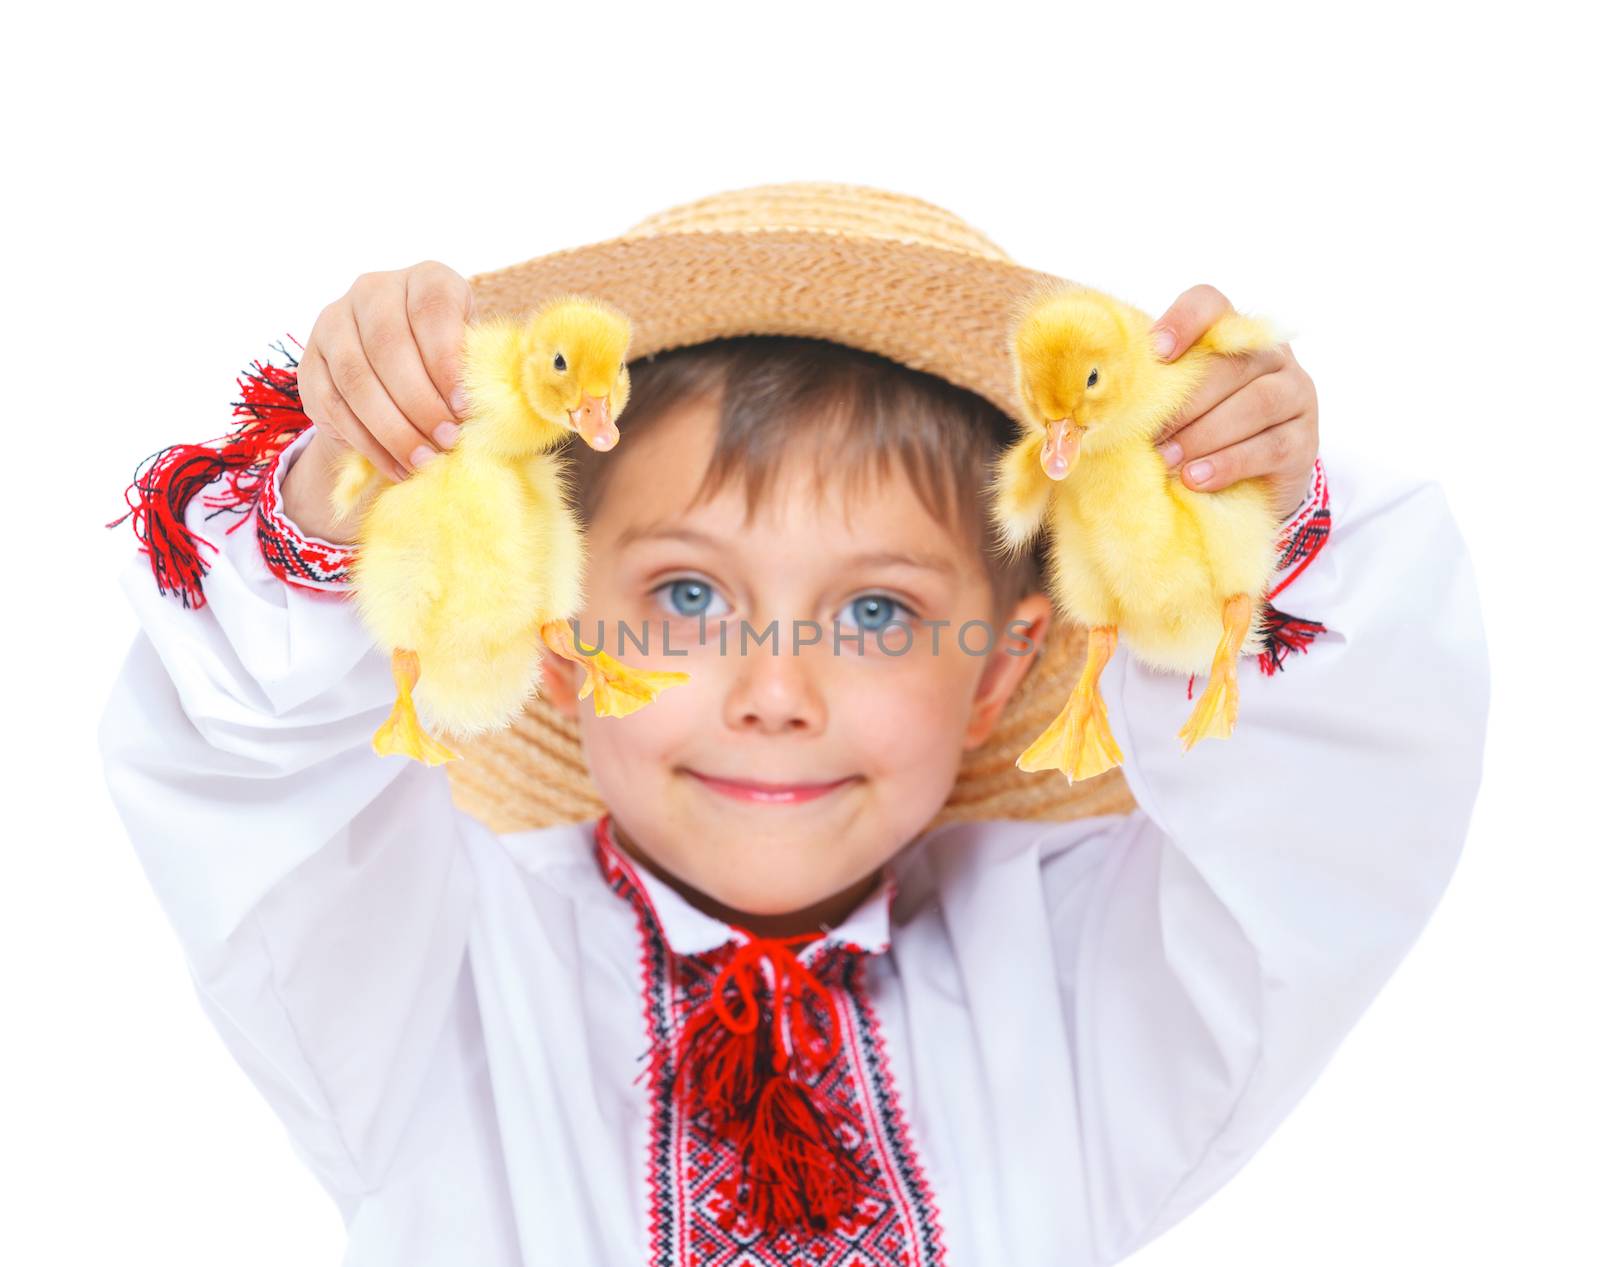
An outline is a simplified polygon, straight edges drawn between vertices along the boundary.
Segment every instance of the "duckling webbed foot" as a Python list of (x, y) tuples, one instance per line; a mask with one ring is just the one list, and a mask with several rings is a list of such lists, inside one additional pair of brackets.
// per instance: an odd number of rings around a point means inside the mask
[(571, 626), (565, 620), (549, 620), (540, 625), (540, 633), (547, 646), (558, 655), (583, 666), (586, 678), (578, 693), (579, 700), (594, 696), (595, 716), (625, 716), (653, 701), (662, 690), (690, 680), (685, 672), (647, 670), (630, 667), (602, 650), (586, 653), (578, 649)]
[(1188, 720), (1178, 733), (1186, 752), (1202, 738), (1227, 738), (1232, 734), (1237, 718), (1239, 695), (1237, 675), (1237, 662), (1254, 614), (1254, 604), (1249, 595), (1241, 593), (1230, 596), (1224, 603), (1222, 614), (1224, 632), (1214, 659), (1207, 685)]
[(1089, 778), (1121, 764), (1122, 755), (1112, 733), (1105, 705), (1099, 690), (1099, 676), (1116, 648), (1117, 632), (1116, 626), (1095, 626), (1090, 632), (1085, 666), (1065, 706), (1040, 736), (1017, 758), (1016, 766), (1029, 772), (1056, 768), (1068, 776), (1069, 783)]
[(401, 649), (392, 653), (391, 666), (397, 690), (395, 704), (389, 717), (372, 737), (372, 749), (379, 755), (407, 755), (432, 767), (458, 758), (458, 754), (429, 735), (422, 727), (416, 713), (411, 693), (420, 677), (420, 662), (416, 651)]

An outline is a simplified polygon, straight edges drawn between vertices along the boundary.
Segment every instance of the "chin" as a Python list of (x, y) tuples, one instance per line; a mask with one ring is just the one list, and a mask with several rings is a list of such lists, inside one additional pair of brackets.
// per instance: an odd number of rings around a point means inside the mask
[(769, 918), (787, 916), (806, 909), (825, 900), (830, 894), (822, 893), (799, 895), (789, 892), (778, 894), (761, 892), (753, 893), (734, 892), (714, 894), (716, 900), (729, 909), (747, 916)]
[(835, 875), (817, 868), (813, 845), (811, 858), (801, 858), (798, 870), (772, 866), (772, 857), (760, 858), (758, 845), (754, 855), (741, 859), (738, 868), (739, 882), (728, 883), (728, 874), (720, 870), (697, 887), (723, 905), (745, 914), (757, 916), (782, 916), (806, 909), (826, 900), (854, 883), (860, 877), (846, 874)]

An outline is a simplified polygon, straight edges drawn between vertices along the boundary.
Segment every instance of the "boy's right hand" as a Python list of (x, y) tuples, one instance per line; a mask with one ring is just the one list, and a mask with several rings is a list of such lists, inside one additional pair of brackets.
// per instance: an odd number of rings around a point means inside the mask
[(454, 440), (464, 403), (458, 394), (462, 342), (474, 300), (467, 280), (439, 262), (426, 261), (407, 269), (361, 275), (342, 298), (322, 309), (311, 331), (298, 372), (302, 406), (320, 430), (330, 430), (345, 444), (361, 451), (375, 466), (399, 480)]
[(406, 269), (360, 275), (343, 297), (324, 308), (313, 326), (297, 371), (302, 408), (316, 425), (316, 437), (284, 479), (284, 510), (303, 530), (332, 541), (344, 539), (328, 505), (335, 461), (350, 448), (359, 451), (382, 473), (397, 482), (455, 440), (465, 407), (459, 384), (461, 354), (466, 325), (473, 311), (473, 296), (467, 280), (440, 262), (426, 261)]

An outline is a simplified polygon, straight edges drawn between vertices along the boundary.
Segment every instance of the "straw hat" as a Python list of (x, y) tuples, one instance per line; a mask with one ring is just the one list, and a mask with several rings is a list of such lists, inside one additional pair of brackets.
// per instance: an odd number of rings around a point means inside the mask
[[(469, 279), (479, 315), (519, 314), (560, 291), (578, 291), (615, 303), (634, 323), (630, 358), (730, 335), (808, 335), (870, 351), (969, 389), (1018, 419), (1008, 341), (1010, 305), (1050, 276), (1016, 265), (989, 239), (951, 213), (921, 199), (864, 186), (797, 182), (726, 192), (657, 213), (615, 239), (554, 253)], [(1055, 772), (1023, 773), (1013, 762), (1063, 706), (1086, 656), (1084, 631), (1053, 620), (1048, 639), (984, 745), (967, 754), (951, 796), (931, 826), (953, 819), (1007, 818), (1058, 819), (1131, 811), (1135, 805), (1118, 768), (1078, 784)], [(456, 802), (498, 832), (594, 819), (604, 809), (586, 773), (576, 725), (537, 697), (511, 728), (459, 745), (463, 760), (447, 765)]]

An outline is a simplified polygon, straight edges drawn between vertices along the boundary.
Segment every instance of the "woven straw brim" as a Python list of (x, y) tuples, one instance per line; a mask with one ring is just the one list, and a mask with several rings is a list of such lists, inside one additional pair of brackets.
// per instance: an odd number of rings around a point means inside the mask
[[(1022, 295), (1057, 278), (1020, 267), (950, 213), (912, 198), (851, 187), (814, 186), (849, 195), (832, 219), (810, 206), (805, 229), (692, 227), (748, 218), (751, 210), (725, 196), (662, 214), (624, 237), (556, 253), (470, 279), (479, 316), (521, 314), (551, 296), (574, 291), (607, 300), (628, 314), (635, 330), (629, 358), (718, 338), (752, 334), (797, 335), (829, 340), (877, 353), (980, 394), (1015, 419), (1019, 416), (1008, 346), (1011, 311)], [(1074, 785), (1057, 772), (1023, 773), (1014, 759), (1051, 721), (1065, 702), (1086, 657), (1085, 633), (1059, 620), (986, 744), (967, 754), (951, 796), (935, 822), (985, 818), (1065, 819), (1130, 811), (1135, 804), (1118, 769)], [(576, 725), (536, 698), (510, 729), (459, 745), (464, 760), (447, 765), (457, 802), (497, 831), (506, 832), (590, 819), (603, 809), (586, 771)], [(918, 216), (914, 234), (894, 235), (909, 209)], [(776, 187), (789, 196), (780, 212), (793, 214), (792, 187)]]

